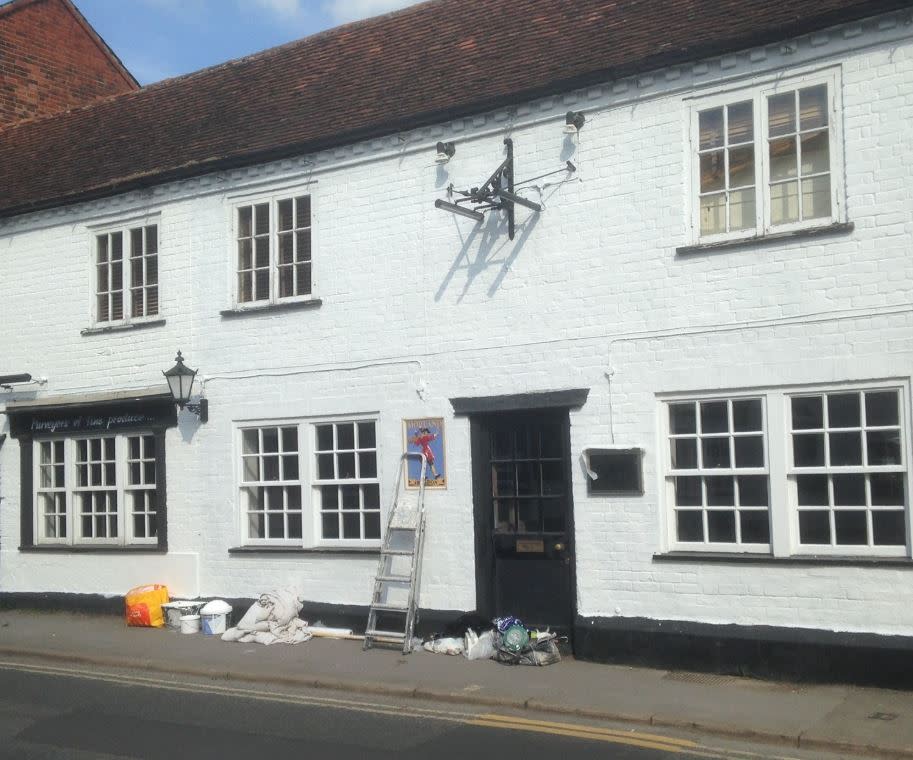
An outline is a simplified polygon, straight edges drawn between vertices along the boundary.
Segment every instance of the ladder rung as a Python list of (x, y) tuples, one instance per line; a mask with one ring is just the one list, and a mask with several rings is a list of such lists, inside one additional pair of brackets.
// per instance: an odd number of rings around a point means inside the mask
[(371, 603), (371, 609), (389, 612), (394, 612), (403, 613), (407, 612), (408, 608), (407, 604), (377, 603)]
[(383, 575), (381, 576), (377, 576), (376, 580), (380, 582), (403, 583), (411, 583), (411, 575)]
[(383, 630), (371, 629), (366, 631), (366, 636), (372, 638), (385, 638), (403, 640), (405, 639), (405, 633)]
[(403, 550), (397, 549), (381, 548), (381, 554), (396, 556), (413, 556), (415, 552), (412, 550)]

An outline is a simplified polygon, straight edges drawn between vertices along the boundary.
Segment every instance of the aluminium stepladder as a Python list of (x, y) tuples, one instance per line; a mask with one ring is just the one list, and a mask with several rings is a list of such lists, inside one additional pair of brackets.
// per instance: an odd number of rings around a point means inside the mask
[[(400, 458), (398, 475), (387, 528), (384, 538), (366, 627), (363, 649), (370, 649), (375, 643), (402, 644), (404, 654), (411, 652), (413, 634), (418, 615), (418, 593), (420, 584), (425, 521), (424, 500), (427, 460), (423, 453), (406, 452)], [(420, 459), (419, 488), (409, 491), (406, 487), (409, 459)], [(402, 620), (393, 631), (393, 625), (378, 629), (379, 613), (385, 619)]]

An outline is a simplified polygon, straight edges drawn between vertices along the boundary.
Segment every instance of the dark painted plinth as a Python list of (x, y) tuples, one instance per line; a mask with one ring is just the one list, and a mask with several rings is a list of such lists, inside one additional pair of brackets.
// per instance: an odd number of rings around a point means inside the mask
[(826, 683), (848, 683), (908, 689), (913, 682), (913, 637), (893, 636), (760, 626), (716, 625), (678, 621), (661, 621), (638, 618), (578, 618), (575, 625), (574, 646), (577, 658), (607, 663), (699, 671), (734, 675)]

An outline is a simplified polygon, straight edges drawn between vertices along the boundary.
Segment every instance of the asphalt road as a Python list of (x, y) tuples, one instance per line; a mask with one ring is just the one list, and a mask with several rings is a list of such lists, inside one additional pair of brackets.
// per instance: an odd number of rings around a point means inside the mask
[(243, 683), (84, 670), (75, 667), (0, 661), (0, 758), (22, 759), (113, 760), (117, 758), (162, 758), (167, 760), (249, 758), (272, 760), (312, 758), (348, 758), (466, 760), (477, 758), (611, 758), (615, 760), (642, 760), (686, 758), (791, 758), (797, 755), (774, 748), (728, 750), (702, 746), (694, 740), (580, 721), (474, 710), (456, 705), (401, 702)]

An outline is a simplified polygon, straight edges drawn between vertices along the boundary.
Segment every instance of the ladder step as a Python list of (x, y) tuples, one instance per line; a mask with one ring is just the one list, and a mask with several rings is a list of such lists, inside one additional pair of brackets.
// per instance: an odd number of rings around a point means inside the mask
[(380, 553), (383, 555), (400, 556), (413, 556), (415, 552), (412, 550), (405, 550), (396, 549), (382, 548)]
[(383, 638), (396, 639), (401, 641), (405, 639), (405, 633), (401, 632), (389, 631), (383, 630), (371, 629), (366, 631), (366, 636), (373, 638)]
[(397, 583), (411, 583), (411, 575), (390, 575), (385, 575), (377, 576), (376, 580), (380, 582)]
[(374, 610), (403, 613), (407, 612), (408, 608), (407, 604), (379, 603), (372, 603), (370, 607)]

